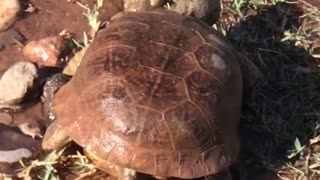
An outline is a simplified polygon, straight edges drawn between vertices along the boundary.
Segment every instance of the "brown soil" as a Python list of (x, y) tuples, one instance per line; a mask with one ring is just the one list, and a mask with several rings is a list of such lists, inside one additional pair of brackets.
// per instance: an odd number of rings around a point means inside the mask
[[(29, 0), (31, 1), (21, 0), (21, 2), (26, 10), (29, 3), (36, 9), (33, 13), (25, 12), (21, 13), (19, 19), (7, 32), (4, 37), (8, 37), (10, 31), (14, 30), (23, 36), (27, 40), (21, 44), (22, 43), (14, 43), (8, 42), (8, 38), (0, 38), (0, 45), (4, 45), (4, 48), (0, 48), (0, 76), (4, 73), (6, 69), (16, 62), (26, 60), (22, 53), (22, 49), (24, 45), (31, 41), (42, 39), (51, 36), (57, 35), (64, 30), (71, 34), (72, 37), (80, 41), (82, 40), (84, 32), (89, 32), (89, 28), (88, 21), (83, 14), (86, 10), (74, 1), (60, 0), (53, 1), (49, 0)], [(31, 119), (42, 119), (43, 117), (41, 113), (40, 114), (41, 104), (35, 105), (22, 112), (14, 114), (14, 123), (19, 124), (25, 122), (30, 122)], [(104, 10), (100, 14), (101, 19), (107, 19), (116, 14), (119, 9), (119, 4), (115, 3), (109, 3), (104, 6)], [(53, 72), (43, 68), (39, 73), (40, 76), (48, 76), (46, 75)], [(93, 1), (87, 0), (81, 0), (81, 4), (91, 7)]]
[[(81, 13), (83, 10), (81, 7), (75, 4), (68, 2), (65, 0), (51, 1), (46, 0), (42, 1), (29, 1), (37, 10), (32, 13), (25, 12), (21, 14), (21, 18), (13, 25), (12, 29), (14, 29), (24, 36), (27, 40), (27, 42), (44, 38), (54, 35), (58, 35), (62, 30), (66, 29), (70, 32), (74, 33), (76, 38), (82, 38), (82, 33), (88, 29), (87, 21)], [(0, 69), (0, 73), (3, 73), (5, 69), (14, 63), (18, 61), (24, 60), (21, 51), (22, 46), (19, 44), (15, 44), (17, 45), (6, 46), (5, 49), (0, 52), (0, 58), (1, 64)], [(24, 0), (22, 3), (26, 6), (27, 3)]]

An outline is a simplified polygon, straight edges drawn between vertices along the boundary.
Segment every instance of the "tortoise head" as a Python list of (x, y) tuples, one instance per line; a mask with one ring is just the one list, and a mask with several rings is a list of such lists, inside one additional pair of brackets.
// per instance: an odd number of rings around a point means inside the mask
[(67, 127), (63, 126), (57, 121), (55, 121), (48, 127), (45, 133), (42, 143), (42, 148), (45, 150), (55, 150), (63, 148), (67, 143), (71, 142), (71, 138), (68, 135)]
[(55, 93), (64, 85), (69, 81), (71, 77), (67, 75), (60, 73), (58, 73), (47, 79), (47, 80), (44, 85), (43, 90), (42, 100), (43, 102), (43, 112), (47, 118), (47, 119), (52, 120), (56, 119), (55, 118), (53, 111), (53, 101)]

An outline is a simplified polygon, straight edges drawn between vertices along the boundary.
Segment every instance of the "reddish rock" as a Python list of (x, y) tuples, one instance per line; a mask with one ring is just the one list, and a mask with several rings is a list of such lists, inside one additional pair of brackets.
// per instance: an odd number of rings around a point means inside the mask
[(63, 37), (59, 35), (55, 36), (49, 37), (35, 41), (32, 41), (27, 44), (23, 49), (23, 55), (30, 61), (36, 63), (40, 66), (57, 67), (58, 67), (60, 63), (59, 60), (59, 56), (63, 48)]

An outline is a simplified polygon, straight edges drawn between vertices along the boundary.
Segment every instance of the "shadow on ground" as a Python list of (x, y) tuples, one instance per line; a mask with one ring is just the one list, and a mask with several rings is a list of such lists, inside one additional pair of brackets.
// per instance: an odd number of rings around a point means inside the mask
[(317, 132), (317, 125), (319, 121), (320, 97), (320, 79), (319, 68), (316, 60), (311, 57), (306, 50), (294, 46), (294, 42), (280, 40), (284, 38), (284, 31), (291, 30), (300, 28), (299, 17), (304, 11), (297, 6), (281, 3), (273, 6), (257, 10), (257, 14), (249, 16), (244, 20), (238, 23), (227, 32), (227, 36), (239, 50), (251, 58), (256, 65), (263, 71), (264, 78), (258, 88), (256, 96), (253, 101), (248, 104), (244, 107), (242, 122), (240, 131), (241, 136), (242, 150), (240, 158), (241, 166), (241, 171), (245, 179), (257, 179), (256, 172), (260, 172), (259, 169), (279, 170), (288, 161), (288, 151), (292, 150), (296, 138), (299, 139), (302, 145), (309, 143), (309, 139), (313, 137)]

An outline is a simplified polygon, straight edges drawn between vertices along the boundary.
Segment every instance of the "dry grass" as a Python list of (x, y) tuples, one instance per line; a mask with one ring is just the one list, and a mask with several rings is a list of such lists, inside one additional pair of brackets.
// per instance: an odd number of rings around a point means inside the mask
[(6, 177), (8, 178), (15, 179), (32, 180), (36, 179), (47, 180), (53, 180), (70, 179), (79, 180), (87, 177), (97, 172), (97, 170), (94, 165), (90, 163), (88, 159), (78, 151), (72, 150), (69, 147), (68, 152), (64, 149), (57, 151), (53, 151), (48, 154), (43, 158), (34, 160), (25, 164), (21, 162), (21, 168), (17, 170), (16, 176)]

